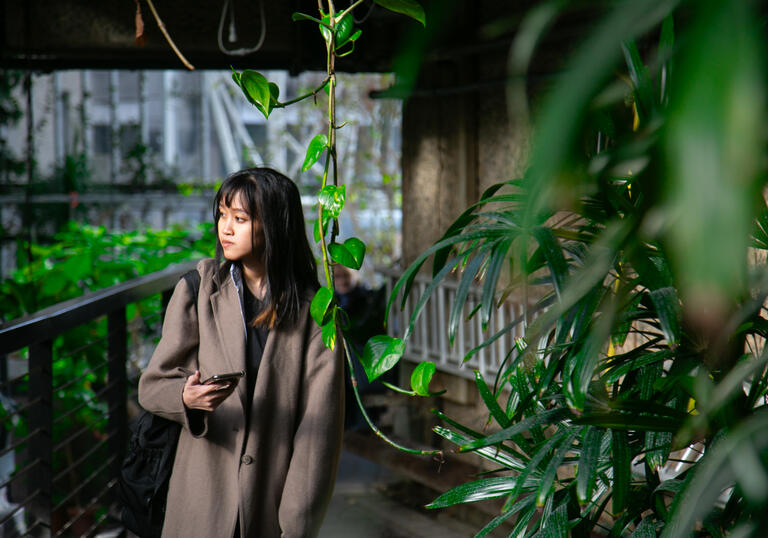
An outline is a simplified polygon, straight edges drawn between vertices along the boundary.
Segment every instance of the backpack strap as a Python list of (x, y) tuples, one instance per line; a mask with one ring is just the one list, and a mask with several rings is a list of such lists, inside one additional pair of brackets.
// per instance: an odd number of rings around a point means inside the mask
[[(193, 293), (193, 297), (197, 298), (199, 294), (201, 279), (200, 275), (197, 269), (193, 269), (182, 275), (181, 279), (182, 278), (186, 281), (188, 285), (191, 289)], [(197, 299), (194, 303), (197, 310)]]

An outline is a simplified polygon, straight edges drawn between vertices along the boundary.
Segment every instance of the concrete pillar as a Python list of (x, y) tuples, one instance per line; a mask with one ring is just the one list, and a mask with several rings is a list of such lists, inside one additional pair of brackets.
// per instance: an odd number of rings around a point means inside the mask
[(121, 157), (120, 152), (120, 145), (119, 118), (117, 110), (119, 105), (119, 86), (118, 73), (115, 69), (109, 72), (109, 119), (111, 132), (110, 143), (111, 150), (110, 155), (110, 182), (113, 184), (118, 181), (119, 170)]
[(211, 182), (212, 176), (210, 163), (211, 141), (211, 123), (209, 103), (212, 84), (212, 78), (208, 72), (203, 72), (202, 76), (200, 97), (201, 119), (201, 142), (200, 163), (201, 177), (204, 182)]
[[(442, 235), (444, 231), (463, 209), (477, 197), (476, 128), (476, 108), (471, 95), (422, 90), (406, 103), (403, 113), (402, 157), (403, 161), (403, 259), (406, 265)], [(422, 88), (456, 87), (462, 83), (461, 67), (452, 62), (427, 66), (422, 81)]]
[(52, 78), (53, 118), (54, 144), (54, 165), (62, 165), (66, 154), (65, 131), (65, 116), (64, 103), (62, 98), (61, 81), (61, 72), (53, 71)]
[(139, 99), (138, 103), (139, 111), (140, 141), (141, 144), (148, 147), (150, 142), (149, 107), (147, 106), (148, 96), (147, 79), (146, 71), (142, 70), (138, 72), (139, 95)]
[(176, 107), (176, 99), (174, 95), (175, 72), (166, 69), (163, 74), (163, 92), (164, 114), (163, 137), (163, 147), (164, 163), (167, 170), (170, 170), (176, 162), (177, 158)]
[(507, 101), (504, 81), (506, 70), (505, 58), (499, 56), (491, 66), (483, 66), (483, 72), (477, 74), (476, 61), (470, 56), (463, 59), (436, 61), (423, 68), (419, 86), (404, 107), (402, 129), (403, 203), (403, 261), (406, 266), (441, 236), (459, 214), (478, 198), (483, 191), (492, 184), (522, 176), (528, 159), (529, 134), (527, 103), (523, 100)]
[(92, 130), (88, 121), (89, 103), (91, 88), (90, 79), (90, 71), (83, 69), (80, 73), (80, 85), (81, 89), (80, 104), (80, 116), (79, 120), (82, 133), (82, 149), (84, 154), (88, 160), (90, 167), (90, 160), (92, 156)]

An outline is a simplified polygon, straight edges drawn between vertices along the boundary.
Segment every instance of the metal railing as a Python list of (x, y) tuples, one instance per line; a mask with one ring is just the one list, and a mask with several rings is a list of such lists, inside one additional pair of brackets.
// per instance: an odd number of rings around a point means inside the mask
[[(129, 352), (129, 341), (140, 326), (152, 326), (154, 332), (142, 331), (144, 341), (160, 330), (162, 312), (179, 277), (196, 265), (193, 261), (51, 306), (32, 315), (0, 325), (0, 364), (12, 357), (27, 366), (24, 372), (9, 377), (7, 366), (0, 369), (0, 399), (2, 430), (14, 430), (9, 442), (0, 445), (0, 458), (14, 456), (14, 472), (4, 478), (0, 472), (0, 536), (9, 525), (16, 525), (14, 532), (37, 536), (94, 535), (114, 509), (114, 489), (128, 435), (127, 401), (131, 400), (140, 368)], [(522, 330), (520, 323), (465, 362), (464, 357), (470, 351), (523, 314), (521, 306), (508, 302), (498, 308), (484, 331), (478, 316), (465, 320), (480, 301), (480, 289), (471, 290), (453, 345), (448, 340), (447, 321), (458, 284), (447, 279), (435, 289), (409, 340), (404, 358), (414, 362), (434, 360), (439, 370), (471, 379), (476, 368), (486, 377), (494, 375)], [(403, 310), (395, 302), (387, 324), (391, 335), (400, 336), (418, 299), (431, 281), (427, 276), (418, 276)], [(80, 348), (65, 350), (60, 339), (70, 331), (87, 328), (96, 335)], [(82, 361), (83, 354), (93, 349), (102, 360), (88, 363), (72, 378), (61, 378), (62, 363)], [(130, 321), (126, 318), (129, 306), (162, 293), (161, 303), (145, 317), (134, 313)], [(388, 296), (400, 275), (390, 269), (377, 269), (386, 280)], [(67, 405), (62, 395), (73, 387), (81, 398), (77, 405)], [(83, 410), (88, 410), (89, 422), (76, 419)], [(6, 491), (11, 490), (11, 504), (3, 503)]]
[[(462, 316), (464, 322), (459, 324), (453, 344), (448, 339), (448, 320), (451, 306), (456, 295), (458, 282), (446, 278), (436, 288), (421, 314), (409, 339), (403, 358), (413, 362), (429, 360), (435, 362), (437, 370), (472, 379), (474, 370), (478, 370), (486, 379), (495, 375), (504, 359), (514, 346), (516, 338), (523, 336), (523, 323), (517, 323), (491, 344), (478, 350), (470, 359), (464, 360), (466, 354), (522, 316), (523, 312), (522, 306), (508, 300), (496, 309), (489, 321), (487, 328), (483, 330), (479, 314), (467, 320), (468, 315), (480, 304), (482, 291), (477, 285), (470, 290)], [(431, 281), (430, 276), (418, 274), (415, 279), (404, 308), (400, 308), (400, 298), (395, 300), (390, 311), (387, 328), (390, 336), (402, 336), (418, 299), (424, 293)], [(377, 272), (386, 279), (387, 299), (400, 276), (399, 272), (389, 269), (377, 268)]]
[[(129, 340), (152, 338), (161, 325), (162, 315), (173, 288), (181, 275), (194, 267), (195, 262), (189, 262), (66, 301), (0, 326), (0, 362), (3, 366), (0, 378), (0, 403), (4, 442), (0, 447), (0, 458), (13, 458), (12, 472), (0, 479), (0, 535), (65, 536), (91, 536), (101, 529), (114, 508), (114, 491), (128, 434), (128, 402), (139, 373), (129, 349)], [(74, 349), (66, 349), (72, 331), (88, 332), (89, 340)], [(9, 373), (8, 363), (12, 358), (20, 371)], [(142, 309), (138, 306), (148, 301), (157, 302)], [(130, 307), (132, 318), (126, 318)]]

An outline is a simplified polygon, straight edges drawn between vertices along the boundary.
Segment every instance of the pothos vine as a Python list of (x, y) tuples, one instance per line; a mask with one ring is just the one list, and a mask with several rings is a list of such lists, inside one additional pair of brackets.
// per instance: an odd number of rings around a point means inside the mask
[[(333, 350), (337, 344), (337, 335), (341, 335), (356, 402), (366, 421), (376, 435), (397, 449), (413, 454), (442, 456), (442, 451), (413, 449), (401, 445), (386, 436), (371, 420), (362, 404), (352, 362), (356, 358), (361, 361), (368, 379), (372, 381), (396, 365), (405, 350), (405, 340), (385, 335), (373, 336), (365, 346), (362, 357), (356, 357), (343, 335), (346, 314), (336, 303), (334, 296), (333, 265), (338, 264), (357, 270), (362, 266), (366, 249), (364, 242), (354, 236), (340, 242), (338, 220), (346, 199), (345, 185), (339, 183), (336, 143), (336, 131), (344, 125), (338, 123), (336, 113), (336, 59), (351, 54), (363, 31), (356, 28), (352, 12), (362, 4), (364, 0), (357, 0), (345, 9), (337, 11), (333, 0), (318, 0), (319, 17), (303, 13), (293, 13), (293, 21), (308, 21), (317, 24), (325, 43), (327, 76), (319, 86), (304, 94), (284, 102), (279, 101), (280, 88), (257, 71), (247, 70), (232, 73), (233, 79), (247, 99), (268, 119), (273, 110), (285, 107), (323, 92), (328, 94), (327, 117), (327, 131), (314, 136), (308, 146), (302, 168), (303, 173), (324, 157), (324, 165), (318, 197), (317, 218), (313, 233), (314, 239), (320, 246), (325, 285), (318, 290), (311, 303), (310, 312), (315, 322), (321, 327), (324, 345)], [(429, 361), (417, 366), (411, 378), (411, 391), (387, 384), (392, 390), (416, 396), (430, 396), (429, 385), (436, 366)], [(425, 24), (425, 14), (421, 5), (414, 0), (373, 0), (381, 7), (405, 15)]]
[[(232, 78), (247, 99), (268, 119), (273, 110), (286, 107), (325, 91), (328, 95), (327, 132), (315, 135), (308, 145), (301, 172), (306, 172), (325, 155), (325, 160), (318, 198), (318, 218), (313, 231), (314, 240), (320, 244), (325, 285), (317, 291), (310, 305), (310, 312), (315, 322), (321, 327), (323, 343), (330, 349), (334, 349), (340, 331), (356, 402), (365, 420), (375, 434), (396, 449), (412, 454), (442, 456), (442, 450), (422, 450), (405, 447), (386, 436), (371, 420), (362, 403), (352, 361), (357, 357), (362, 364), (370, 382), (394, 367), (402, 357), (411, 327), (406, 332), (403, 338), (380, 335), (372, 337), (366, 344), (361, 358), (356, 356), (342, 334), (347, 315), (335, 302), (332, 266), (338, 264), (357, 270), (362, 266), (365, 255), (366, 246), (359, 238), (351, 237), (341, 243), (336, 240), (339, 234), (338, 220), (346, 199), (345, 185), (339, 185), (336, 143), (336, 133), (343, 125), (336, 122), (336, 59), (351, 54), (363, 31), (355, 28), (354, 10), (363, 4), (366, 0), (356, 0), (347, 8), (337, 12), (333, 0), (318, 0), (319, 18), (300, 12), (292, 14), (293, 21), (311, 21), (318, 25), (326, 47), (326, 66), (327, 76), (317, 88), (284, 102), (279, 101), (280, 88), (262, 74), (254, 70), (232, 71)], [(435, 363), (425, 361), (416, 366), (411, 376), (411, 391), (386, 383), (382, 383), (397, 392), (414, 396), (431, 396), (439, 394), (430, 392), (429, 385), (436, 370)], [(416, 0), (373, 0), (373, 4), (414, 19), (425, 26), (426, 20), (424, 9)], [(164, 36), (175, 53), (188, 69), (194, 69), (172, 40), (151, 0), (146, 0)], [(143, 39), (144, 27), (139, 0), (136, 0), (136, 40), (140, 45)], [(401, 281), (393, 292), (387, 311), (401, 285)]]

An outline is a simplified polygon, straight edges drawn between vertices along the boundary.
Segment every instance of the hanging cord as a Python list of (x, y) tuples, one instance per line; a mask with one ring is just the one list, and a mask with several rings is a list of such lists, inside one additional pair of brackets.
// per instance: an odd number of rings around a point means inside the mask
[[(376, 4), (373, 0), (367, 12), (361, 19), (357, 19), (354, 15), (354, 10), (352, 13), (354, 22), (359, 25), (360, 24), (364, 23), (370, 16)], [(355, 0), (351, 0), (350, 5), (355, 2), (353, 1)]]
[[(227, 10), (230, 5), (230, 0), (226, 0), (222, 11), (218, 31), (218, 42), (219, 50), (223, 53), (232, 56), (244, 56), (257, 51), (261, 48), (265, 40), (266, 32), (266, 22), (264, 4), (264, 0), (259, 0), (259, 5), (261, 24), (261, 28), (260, 37), (257, 44), (253, 48), (227, 49), (224, 45), (223, 40), (224, 22), (226, 18)], [(234, 8), (232, 6), (231, 13), (229, 31), (229, 39), (232, 43), (236, 39)]]

